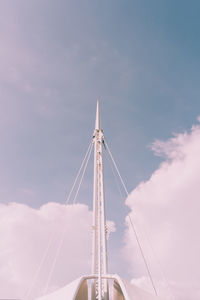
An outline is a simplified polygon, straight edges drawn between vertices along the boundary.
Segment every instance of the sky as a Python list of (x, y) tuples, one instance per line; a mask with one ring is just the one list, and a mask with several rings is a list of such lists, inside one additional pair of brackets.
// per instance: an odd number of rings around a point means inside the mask
[[(199, 118), (200, 112), (200, 90), (199, 86), (200, 68), (200, 35), (199, 1), (171, 0), (94, 1), (48, 0), (0, 0), (0, 160), (0, 230), (2, 238), (0, 244), (0, 277), (3, 284), (0, 288), (0, 297), (30, 299), (44, 293), (52, 259), (56, 254), (56, 248), (51, 245), (43, 267), (34, 281), (35, 272), (52, 235), (53, 245), (60, 244), (56, 239), (66, 226), (65, 237), (55, 271), (48, 285), (49, 291), (62, 286), (84, 273), (90, 272), (91, 240), (90, 224), (92, 205), (92, 176), (93, 168), (91, 159), (76, 204), (68, 207), (64, 205), (72, 184), (93, 134), (95, 118), (96, 100), (100, 98), (102, 129), (130, 194), (128, 199), (121, 199), (108, 164), (105, 163), (106, 209), (112, 230), (108, 243), (109, 264), (110, 272), (118, 274), (144, 288), (148, 288), (149, 283), (127, 220), (128, 212), (133, 219), (146, 254), (151, 264), (152, 272), (161, 294), (167, 297), (169, 289), (175, 300), (200, 299), (199, 277), (200, 261), (198, 255), (200, 246), (198, 213), (200, 206), (198, 199), (199, 191), (199, 159), (198, 155), (200, 132)], [(146, 230), (153, 252), (142, 232)], [(154, 253), (159, 263), (149, 259)]]

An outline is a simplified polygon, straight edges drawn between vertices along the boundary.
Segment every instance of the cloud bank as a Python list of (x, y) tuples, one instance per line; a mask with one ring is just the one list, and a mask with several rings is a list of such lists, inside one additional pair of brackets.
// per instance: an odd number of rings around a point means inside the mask
[[(12, 203), (8, 205), (0, 205), (0, 234), (1, 238), (0, 243), (0, 294), (1, 298), (8, 298), (31, 299), (43, 293), (46, 286), (49, 274), (64, 230), (65, 232), (63, 243), (50, 281), (48, 285), (47, 291), (61, 286), (81, 275), (90, 271), (91, 243), (91, 213), (86, 205), (80, 204), (66, 206), (56, 203), (48, 203), (39, 208), (38, 210), (22, 204)], [(39, 264), (43, 259), (43, 263), (36, 279), (35, 275), (38, 270)], [(44, 254), (47, 248), (49, 244), (49, 248), (44, 260)]]
[[(131, 210), (130, 215), (134, 223), (152, 273), (156, 281), (158, 290), (161, 295), (169, 296), (172, 294), (174, 299), (179, 300), (196, 300), (200, 298), (200, 286), (199, 282), (200, 274), (200, 260), (199, 256), (200, 250), (200, 220), (199, 216), (200, 208), (200, 125), (194, 125), (190, 132), (176, 134), (170, 139), (166, 141), (155, 141), (152, 146), (153, 151), (157, 155), (164, 157), (164, 160), (148, 181), (140, 183), (132, 192), (129, 196), (126, 202)], [(147, 274), (136, 244), (132, 229), (127, 219), (128, 227), (125, 238), (126, 244), (124, 250), (126, 256), (131, 265), (131, 274), (135, 279), (132, 281), (145, 288), (150, 285), (146, 278)], [(169, 286), (170, 292), (165, 287)]]
[[(0, 298), (5, 299), (17, 298), (26, 300), (33, 299), (56, 289), (85, 274), (91, 274), (92, 225), (92, 213), (87, 206), (82, 204), (64, 205), (54, 202), (43, 205), (38, 210), (26, 205), (17, 203), (4, 204), (0, 204), (0, 283)], [(107, 224), (109, 234), (115, 230), (114, 223), (110, 221)]]

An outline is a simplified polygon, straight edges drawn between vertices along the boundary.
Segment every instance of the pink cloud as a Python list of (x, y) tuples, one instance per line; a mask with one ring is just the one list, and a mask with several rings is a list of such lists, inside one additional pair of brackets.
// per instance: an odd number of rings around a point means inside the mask
[[(191, 299), (199, 299), (200, 288), (199, 284), (200, 272), (200, 261), (199, 257), (200, 249), (200, 237), (199, 233), (200, 223), (199, 213), (200, 209), (200, 125), (192, 126), (192, 131), (174, 135), (175, 136), (166, 141), (157, 141), (153, 143), (152, 148), (156, 155), (160, 155), (164, 157), (164, 161), (147, 182), (143, 182), (133, 190), (126, 202), (131, 209), (131, 216), (133, 219), (153, 275), (157, 282), (164, 281), (160, 269), (164, 270), (165, 277), (170, 284), (172, 292), (176, 300)], [(128, 224), (128, 229), (125, 236), (126, 244), (124, 251), (131, 265), (132, 275), (136, 278), (144, 277), (147, 274), (145, 270), (135, 241), (131, 227)], [(161, 295), (169, 294), (162, 290)], [(162, 265), (161, 269), (158, 265)]]
[[(37, 209), (32, 208), (26, 205), (17, 203), (11, 203), (7, 205), (0, 204), (0, 282), (0, 294), (1, 298), (16, 298), (28, 300), (33, 299), (57, 288), (61, 287), (84, 274), (90, 274), (91, 268), (92, 228), (92, 213), (87, 206), (82, 204), (66, 205), (55, 203), (48, 203)], [(63, 242), (48, 287), (45, 292), (51, 267), (55, 257), (63, 235), (64, 237)], [(35, 275), (47, 249), (48, 244), (50, 245), (37, 277)], [(109, 233), (115, 230), (114, 224), (108, 221), (108, 229)]]
[(66, 230), (63, 245), (61, 249), (53, 275), (49, 285), (49, 290), (63, 285), (77, 277), (90, 271), (91, 237), (91, 213), (85, 205), (79, 204), (67, 206), (55, 203), (49, 203), (44, 205), (38, 210), (22, 204), (12, 203), (8, 205), (0, 205), (0, 234), (1, 238), (0, 243), (0, 292), (1, 298), (23, 298), (26, 292), (32, 284), (35, 273), (45, 251), (50, 238), (53, 234), (52, 242), (42, 268), (30, 294), (29, 298), (31, 299), (36, 296), (41, 295), (47, 280), (54, 257), (64, 229)]

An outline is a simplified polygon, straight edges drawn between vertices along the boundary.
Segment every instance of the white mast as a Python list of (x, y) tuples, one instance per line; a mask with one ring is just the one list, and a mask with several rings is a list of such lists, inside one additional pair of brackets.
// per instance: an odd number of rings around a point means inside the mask
[[(99, 104), (99, 100), (97, 100), (96, 121), (93, 139), (94, 149), (94, 179), (93, 202), (93, 246), (92, 269), (92, 274), (88, 276), (82, 276), (68, 285), (48, 295), (35, 299), (38, 300), (54, 300), (79, 299), (102, 300), (109, 300), (109, 293), (108, 280), (113, 280), (113, 296), (110, 297), (114, 300), (124, 299), (127, 300), (157, 300), (162, 299), (155, 296), (153, 296), (147, 293), (122, 279), (117, 275), (108, 274), (107, 269), (107, 252), (106, 229), (105, 207), (104, 198), (104, 185), (103, 162), (102, 151), (104, 140), (103, 132), (101, 128)], [(88, 281), (92, 280), (91, 293), (91, 297), (88, 298)], [(120, 177), (118, 169), (116, 168), (117, 171)], [(113, 159), (114, 166), (116, 164)], [(131, 218), (130, 221), (132, 225)], [(122, 183), (124, 185), (123, 180)]]
[(100, 115), (99, 102), (99, 98), (97, 101), (96, 120), (94, 134), (93, 138), (94, 146), (94, 176), (93, 199), (93, 250), (92, 269), (92, 273), (98, 276), (98, 280), (94, 280), (92, 287), (92, 300), (109, 300), (108, 284), (107, 280), (101, 278), (107, 274), (107, 250), (106, 229), (106, 225), (104, 197), (104, 181), (103, 164), (102, 147), (104, 139), (103, 132), (101, 128)]

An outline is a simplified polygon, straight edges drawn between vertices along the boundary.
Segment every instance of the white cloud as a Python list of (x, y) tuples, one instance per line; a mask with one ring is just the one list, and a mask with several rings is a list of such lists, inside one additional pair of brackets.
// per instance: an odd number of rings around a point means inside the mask
[(50, 284), (50, 288), (63, 285), (69, 281), (77, 277), (90, 271), (91, 235), (91, 213), (86, 206), (81, 204), (65, 206), (60, 204), (52, 203), (45, 204), (39, 209), (34, 209), (22, 204), (13, 203), (8, 205), (0, 205), (0, 234), (1, 238), (0, 243), (0, 292), (1, 298), (22, 298), (29, 287), (31, 286), (34, 275), (45, 251), (49, 240), (53, 232), (53, 239), (43, 266), (39, 275), (33, 287), (30, 298), (41, 293), (46, 283), (53, 259), (65, 226), (66, 230), (65, 237)]
[[(192, 126), (191, 132), (178, 134), (165, 142), (161, 141), (157, 141), (153, 143), (152, 148), (156, 155), (164, 156), (165, 160), (153, 174), (147, 182), (142, 182), (137, 188), (133, 190), (127, 200), (127, 204), (131, 209), (131, 216), (133, 219), (147, 259), (150, 265), (152, 273), (158, 282), (163, 280), (163, 276), (170, 284), (171, 290), (176, 300), (183, 300), (188, 299), (193, 300), (199, 299), (200, 289), (199, 283), (200, 273), (200, 237), (199, 233), (200, 223), (199, 213), (200, 209), (200, 125)], [(124, 251), (131, 264), (131, 269), (132, 275), (134, 278), (147, 276), (135, 241), (131, 227), (129, 225), (126, 235), (126, 245)], [(162, 275), (160, 269), (164, 270), (165, 276)], [(161, 292), (161, 294), (169, 294), (166, 292)]]
[[(68, 205), (68, 206), (55, 203), (48, 203), (37, 209), (32, 208), (26, 205), (15, 203), (11, 203), (7, 205), (1, 204), (0, 207), (0, 270), (0, 298), (18, 298), (28, 300), (42, 294), (46, 286), (51, 267), (65, 230), (64, 239), (58, 257), (47, 291), (53, 290), (60, 287), (84, 274), (90, 273), (91, 265), (92, 231), (91, 223), (92, 221), (92, 213), (86, 205), (80, 204)], [(108, 222), (108, 228), (110, 232), (115, 230), (113, 222)], [(44, 261), (37, 277), (35, 275), (42, 260)], [(42, 259), (49, 243), (50, 247), (44, 260)]]

